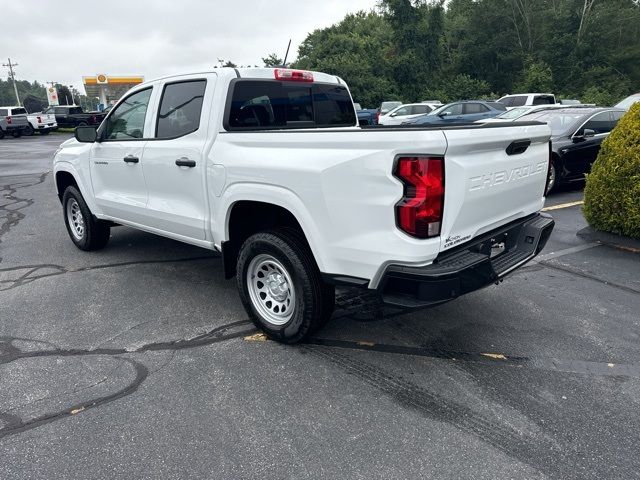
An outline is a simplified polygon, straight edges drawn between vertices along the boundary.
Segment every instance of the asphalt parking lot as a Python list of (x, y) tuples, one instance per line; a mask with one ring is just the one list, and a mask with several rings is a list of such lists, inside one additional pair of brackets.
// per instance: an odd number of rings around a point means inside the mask
[(567, 189), (548, 198), (548, 208), (558, 224), (541, 258), (498, 284), (436, 308), (408, 313), (373, 308), (367, 297), (348, 290), (339, 292), (338, 308), (329, 325), (307, 344), (289, 347), (263, 340), (247, 320), (232, 282), (224, 281), (217, 254), (123, 227), (113, 229), (110, 244), (103, 252), (79, 252), (67, 237), (50, 172), (52, 154), (66, 135), (0, 140), (0, 478), (637, 478), (640, 470), (640, 254), (582, 240), (575, 233), (586, 225), (580, 210), (581, 188)]

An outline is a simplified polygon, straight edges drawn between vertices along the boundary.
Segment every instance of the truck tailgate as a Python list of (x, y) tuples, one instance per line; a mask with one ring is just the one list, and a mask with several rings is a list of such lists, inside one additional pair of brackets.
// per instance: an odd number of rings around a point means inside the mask
[(481, 234), (541, 209), (544, 202), (543, 196), (548, 170), (550, 129), (545, 125), (515, 125), (492, 128), (474, 129), (448, 129), (444, 131), (447, 141), (447, 149), (445, 155), (445, 188), (444, 211), (441, 232), (441, 250), (446, 250), (468, 241)]

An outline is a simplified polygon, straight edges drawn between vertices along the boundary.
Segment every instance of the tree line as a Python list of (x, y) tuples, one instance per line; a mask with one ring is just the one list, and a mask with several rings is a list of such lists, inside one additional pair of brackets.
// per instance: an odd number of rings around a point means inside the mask
[(374, 11), (347, 15), (340, 23), (311, 32), (301, 45), (294, 67), (317, 70), (339, 75), (350, 85), (355, 101), (372, 108), (384, 100), (418, 101), (428, 99), (438, 99), (444, 102), (472, 98), (499, 98), (502, 94), (524, 92), (552, 92), (563, 98), (577, 98), (586, 103), (610, 105), (631, 93), (640, 90), (640, 0), (449, 0), (381, 0)]

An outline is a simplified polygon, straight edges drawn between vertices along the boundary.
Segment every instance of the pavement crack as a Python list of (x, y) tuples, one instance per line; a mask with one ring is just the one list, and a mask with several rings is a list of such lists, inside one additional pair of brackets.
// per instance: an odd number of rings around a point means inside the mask
[(606, 280), (581, 270), (564, 265), (562, 265), (548, 261), (541, 261), (539, 264), (549, 268), (553, 269), (598, 282), (599, 283), (633, 294), (640, 294), (640, 290), (635, 289), (631, 287)]
[(134, 393), (150, 375), (148, 368), (140, 362), (123, 356), (128, 354), (155, 351), (172, 351), (172, 356), (167, 362), (151, 373), (156, 374), (166, 368), (175, 356), (176, 351), (218, 343), (245, 336), (255, 332), (255, 328), (241, 328), (253, 324), (248, 320), (241, 320), (217, 327), (205, 333), (186, 340), (182, 339), (160, 342), (149, 343), (132, 350), (124, 348), (70, 349), (66, 349), (57, 347), (43, 350), (23, 351), (12, 344), (13, 340), (38, 342), (22, 338), (0, 337), (0, 365), (27, 358), (100, 356), (99, 355), (115, 356), (130, 364), (135, 369), (135, 378), (123, 388), (113, 393), (75, 404), (63, 410), (45, 414), (25, 422), (17, 416), (7, 412), (0, 413), (0, 425), (4, 424), (0, 430), (0, 438), (26, 431), (114, 401)]
[(75, 273), (129, 266), (153, 264), (178, 263), (205, 260), (219, 257), (215, 255), (205, 256), (189, 257), (173, 259), (156, 259), (108, 263), (76, 268), (74, 267), (66, 267), (54, 264), (35, 264), (4, 268), (0, 268), (0, 291), (5, 291), (20, 287), (39, 279), (71, 273)]
[[(20, 181), (3, 185), (0, 186), (0, 244), (2, 241), (3, 236), (16, 226), (27, 216), (22, 211), (34, 203), (34, 199), (24, 198), (17, 195), (18, 190), (25, 188), (32, 187), (43, 183), (50, 172), (46, 172), (35, 176), (37, 178), (33, 181)], [(2, 257), (0, 257), (0, 262), (2, 262)], [(31, 178), (35, 175), (29, 175)]]

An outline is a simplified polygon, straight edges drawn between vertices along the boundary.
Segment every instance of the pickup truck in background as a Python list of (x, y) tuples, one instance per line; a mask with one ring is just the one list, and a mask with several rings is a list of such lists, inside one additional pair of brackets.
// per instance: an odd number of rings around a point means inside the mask
[(323, 73), (284, 69), (222, 69), (201, 73), (168, 77), (135, 86), (119, 101), (99, 127), (77, 127), (74, 138), (64, 142), (54, 156), (53, 172), (67, 230), (74, 245), (85, 251), (106, 247), (112, 226), (125, 225), (220, 252), (225, 276), (235, 279), (243, 306), (254, 323), (275, 340), (292, 344), (315, 332), (332, 316), (336, 284), (374, 290), (385, 303), (408, 308), (436, 305), (495, 283), (536, 256), (544, 246), (554, 226), (552, 218), (541, 212), (549, 163), (549, 126), (539, 122), (447, 127), (358, 127), (353, 101), (343, 79)]
[[(21, 107), (17, 107), (7, 106), (9, 107), (0, 106), (0, 138), (4, 138), (5, 135), (11, 135), (15, 138), (17, 138), (27, 131), (30, 126), (27, 117), (26, 110)], [(14, 112), (20, 112), (22, 109), (23, 113), (11, 113)]]
[(99, 125), (106, 115), (101, 112), (84, 112), (80, 106), (70, 105), (72, 106), (51, 106), (44, 110), (43, 114), (54, 114), (58, 127), (65, 128), (73, 128), (79, 126)]
[(359, 125), (364, 126), (369, 126), (377, 124), (377, 109), (363, 109), (359, 103), (354, 103), (354, 105), (358, 119)]
[(28, 113), (24, 107), (1, 107), (8, 110), (8, 115), (13, 117), (18, 116), (26, 116), (28, 124), (22, 129), (22, 134), (32, 136), (36, 131), (42, 135), (46, 135), (52, 131), (57, 130), (57, 123), (54, 114), (36, 113)]

